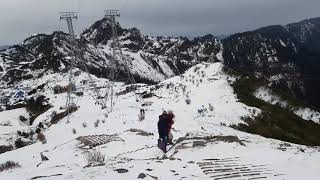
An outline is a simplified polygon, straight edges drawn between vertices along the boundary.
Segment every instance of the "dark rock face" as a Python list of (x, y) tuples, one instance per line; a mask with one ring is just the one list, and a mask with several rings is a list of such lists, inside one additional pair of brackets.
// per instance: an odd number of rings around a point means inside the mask
[(316, 18), (285, 26), (271, 26), (248, 32), (233, 35), (223, 40), (224, 50), (224, 61), (227, 66), (245, 72), (252, 72), (260, 78), (268, 81), (277, 88), (285, 89), (293, 96), (305, 100), (307, 104), (320, 107), (320, 96), (318, 92), (320, 92), (320, 71), (317, 70), (320, 68), (320, 18)]

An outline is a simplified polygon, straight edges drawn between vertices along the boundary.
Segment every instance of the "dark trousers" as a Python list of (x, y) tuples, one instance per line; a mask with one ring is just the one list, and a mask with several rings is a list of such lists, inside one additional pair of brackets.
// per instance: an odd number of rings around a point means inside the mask
[(164, 143), (165, 145), (165, 151), (168, 143), (168, 136), (160, 136), (160, 137)]

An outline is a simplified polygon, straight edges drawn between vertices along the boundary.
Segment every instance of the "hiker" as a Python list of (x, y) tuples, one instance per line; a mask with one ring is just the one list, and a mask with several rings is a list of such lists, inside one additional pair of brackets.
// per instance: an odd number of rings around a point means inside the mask
[(174, 120), (173, 120), (175, 116), (173, 112), (174, 111), (169, 110), (171, 111), (168, 111), (168, 132), (169, 132), (168, 136), (168, 140), (170, 145), (173, 145), (173, 135), (171, 131), (172, 129), (172, 125), (174, 124)]
[(139, 120), (141, 121), (145, 119), (145, 110), (142, 108), (140, 108), (140, 114), (138, 116)]
[(164, 146), (162, 150), (165, 152), (166, 152), (166, 148), (168, 141), (169, 128), (168, 115), (166, 111), (163, 111), (162, 115), (159, 116), (158, 126), (159, 138), (162, 139)]
[(140, 113), (141, 115), (145, 115), (145, 110), (142, 108), (140, 108)]
[(37, 139), (41, 142), (43, 143), (41, 144), (46, 144), (47, 142), (45, 135), (42, 133), (40, 128), (39, 127), (36, 131), (37, 135)]

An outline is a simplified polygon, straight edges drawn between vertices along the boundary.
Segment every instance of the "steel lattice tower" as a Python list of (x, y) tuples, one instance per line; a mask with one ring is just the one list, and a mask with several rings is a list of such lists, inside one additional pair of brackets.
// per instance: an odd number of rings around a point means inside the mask
[(109, 89), (110, 87), (110, 91), (107, 92), (105, 96), (105, 105), (109, 98), (110, 100), (110, 110), (112, 111), (114, 103), (114, 83), (117, 79), (117, 67), (116, 67), (118, 63), (117, 58), (119, 58), (123, 64), (124, 71), (126, 71), (128, 78), (126, 82), (131, 84), (136, 82), (135, 81), (131, 73), (130, 73), (128, 61), (123, 55), (121, 46), (118, 35), (118, 32), (117, 27), (118, 29), (116, 18), (121, 16), (120, 15), (120, 11), (118, 10), (106, 10), (105, 13), (105, 17), (108, 21), (111, 27), (112, 31), (112, 46), (113, 52), (112, 50), (111, 68), (110, 79), (111, 83)]
[(68, 114), (69, 116), (70, 112), (70, 108), (75, 105), (72, 98), (72, 94), (74, 94), (75, 89), (76, 89), (74, 80), (74, 76), (73, 71), (75, 67), (76, 58), (77, 60), (78, 58), (78, 62), (83, 66), (85, 71), (87, 72), (89, 80), (91, 84), (94, 88), (94, 92), (96, 93), (97, 97), (97, 99), (96, 99), (98, 103), (102, 108), (106, 108), (106, 103), (103, 99), (103, 98), (94, 81), (90, 74), (86, 64), (82, 60), (76, 48), (76, 40), (74, 32), (72, 20), (77, 18), (77, 13), (75, 12), (61, 12), (60, 15), (60, 20), (66, 20), (68, 27), (69, 34), (72, 36), (71, 45), (74, 49), (72, 51), (72, 56), (70, 61), (69, 82), (69, 86), (67, 95), (66, 106)]
[(117, 51), (118, 49), (121, 51), (120, 43), (119, 43), (117, 30), (116, 17), (120, 17), (120, 11), (118, 10), (106, 10), (105, 13), (105, 18), (109, 20), (109, 24), (111, 25), (112, 31), (112, 43), (113, 51), (111, 63), (111, 72), (110, 77), (109, 77), (111, 82), (110, 87), (110, 94), (106, 94), (105, 97), (105, 101), (107, 101), (109, 97), (110, 99), (110, 111), (114, 110), (113, 109), (114, 102), (114, 85), (116, 69), (116, 62)]
[(123, 63), (124, 69), (127, 73), (128, 77), (128, 82), (131, 83), (135, 83), (134, 79), (131, 74), (128, 67), (129, 66), (127, 60), (126, 61), (124, 57), (123, 59), (123, 55), (120, 42), (119, 40), (117, 28), (118, 28), (117, 24), (116, 17), (120, 17), (120, 11), (118, 10), (106, 10), (105, 13), (105, 17), (108, 21), (111, 27), (112, 31), (112, 46), (113, 52), (112, 50), (111, 68), (110, 79), (111, 83), (110, 88), (110, 92), (107, 93), (105, 97), (105, 101), (109, 100), (110, 98), (111, 108), (110, 106), (111, 111), (112, 111), (114, 103), (114, 83), (117, 79), (116, 74), (117, 69), (116, 65), (119, 64), (117, 60), (118, 57)]
[[(73, 50), (72, 53), (73, 53), (69, 63), (70, 64), (69, 77), (69, 81), (66, 104), (68, 115), (70, 114), (70, 108), (75, 105), (73, 101), (72, 97), (71, 97), (75, 90), (75, 84), (73, 74), (74, 65), (76, 58), (76, 54)], [(60, 20), (66, 20), (68, 27), (69, 34), (72, 36), (72, 45), (75, 45), (75, 36), (73, 26), (73, 19), (77, 19), (77, 13), (75, 12), (60, 12)]]

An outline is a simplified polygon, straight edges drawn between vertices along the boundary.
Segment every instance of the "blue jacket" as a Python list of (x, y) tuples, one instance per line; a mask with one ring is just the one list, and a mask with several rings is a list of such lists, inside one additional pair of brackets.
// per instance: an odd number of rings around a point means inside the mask
[(164, 136), (168, 136), (169, 132), (168, 126), (169, 126), (168, 116), (164, 114), (159, 116), (158, 127), (159, 136), (161, 137)]

